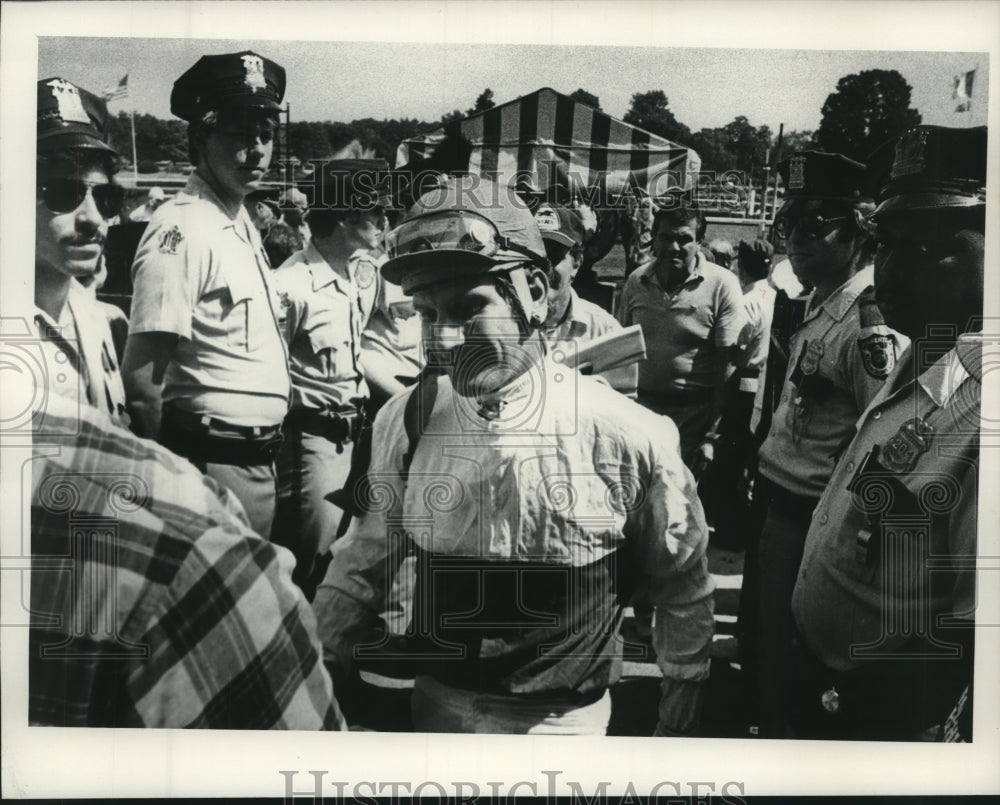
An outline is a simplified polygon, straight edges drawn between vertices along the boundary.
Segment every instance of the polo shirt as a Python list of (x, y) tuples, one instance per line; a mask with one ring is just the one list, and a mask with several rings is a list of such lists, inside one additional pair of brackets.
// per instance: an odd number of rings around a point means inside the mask
[(672, 294), (663, 289), (654, 273), (655, 261), (636, 270), (626, 281), (621, 294), (617, 317), (622, 326), (641, 325), (646, 343), (647, 359), (639, 363), (638, 386), (641, 392), (654, 395), (686, 390), (714, 388), (718, 353), (735, 345), (745, 322), (741, 285), (736, 276), (727, 270), (709, 262), (699, 253), (687, 279)]

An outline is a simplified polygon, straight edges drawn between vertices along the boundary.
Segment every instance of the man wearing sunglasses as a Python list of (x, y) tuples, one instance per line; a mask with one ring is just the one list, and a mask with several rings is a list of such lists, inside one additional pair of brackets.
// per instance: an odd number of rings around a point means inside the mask
[(279, 301), (273, 291), (269, 265), (260, 240), (242, 201), (259, 188), (270, 161), (285, 84), (284, 68), (250, 51), (203, 57), (176, 81), (171, 95), (171, 112), (190, 123), (188, 134), (192, 162), (196, 167), (185, 189), (155, 211), (139, 246), (132, 269), (134, 290), (130, 333), (122, 367), (136, 434), (157, 440), (233, 491), (244, 506), (253, 529), (266, 538), (270, 535), (276, 497), (274, 458), (280, 444), (280, 426), (288, 408), (290, 384), (285, 343), (278, 324)]
[(864, 219), (874, 209), (863, 165), (838, 154), (808, 151), (796, 154), (777, 166), (785, 187), (785, 199), (775, 223), (786, 242), (789, 260), (798, 279), (813, 288), (804, 319), (791, 338), (788, 369), (768, 435), (761, 447), (753, 501), (762, 523), (757, 564), (747, 572), (758, 572), (759, 585), (748, 585), (759, 592), (757, 645), (743, 646), (749, 657), (758, 651), (760, 735), (781, 738), (789, 680), (786, 660), (791, 639), (791, 595), (812, 513), (832, 473), (836, 455), (853, 433), (855, 422), (885, 382), (907, 340), (887, 327), (874, 301), (872, 257), (875, 249)]
[[(880, 200), (872, 218), (875, 228), (875, 297), (884, 319), (913, 341), (858, 422), (813, 516), (791, 605), (797, 630), (791, 721), (797, 737), (908, 740), (971, 740), (972, 685), (982, 380), (985, 367), (996, 361), (996, 336), (983, 332), (984, 233), (986, 206), (987, 130), (915, 126), (873, 154), (871, 175)], [(983, 433), (983, 446), (996, 446), (996, 437)]]
[(416, 731), (555, 734), (605, 734), (610, 714), (609, 687), (620, 678), (622, 605), (641, 586), (658, 612), (653, 642), (663, 676), (657, 735), (691, 735), (697, 726), (713, 628), (713, 585), (706, 561), (707, 530), (692, 475), (681, 460), (677, 427), (596, 380), (568, 369), (547, 355), (543, 327), (548, 311), (548, 263), (539, 227), (512, 190), (472, 175), (451, 179), (424, 193), (388, 237), (384, 279), (401, 285), (422, 317), (429, 368), (413, 389), (393, 397), (377, 415), (364, 512), (333, 547), (333, 561), (314, 603), (328, 660), (338, 676), (378, 650), (388, 590), (407, 545), (418, 561), (414, 614), (407, 640), (417, 670), (411, 708)]
[(121, 424), (127, 424), (124, 394), (115, 347), (105, 315), (94, 300), (76, 281), (92, 279), (98, 272), (110, 219), (119, 214), (123, 199), (123, 189), (112, 181), (119, 165), (119, 155), (108, 143), (109, 117), (103, 100), (59, 77), (38, 81), (37, 166), (34, 321), (46, 359), (45, 383), (48, 391), (99, 409)]
[[(282, 302), (285, 337), (289, 346), (293, 401), (284, 428), (284, 441), (278, 457), (278, 508), (273, 533), (274, 540), (292, 549), (298, 559), (294, 578), (302, 587), (308, 583), (317, 554), (326, 553), (338, 529), (344, 510), (329, 499), (330, 494), (344, 487), (371, 394), (362, 355), (362, 334), (374, 311), (379, 291), (378, 259), (371, 253), (380, 247), (387, 222), (383, 196), (374, 189), (387, 175), (388, 163), (384, 160), (330, 160), (319, 169), (309, 216), (313, 236), (308, 246), (294, 253), (273, 275)], [(403, 387), (392, 378), (387, 396)]]

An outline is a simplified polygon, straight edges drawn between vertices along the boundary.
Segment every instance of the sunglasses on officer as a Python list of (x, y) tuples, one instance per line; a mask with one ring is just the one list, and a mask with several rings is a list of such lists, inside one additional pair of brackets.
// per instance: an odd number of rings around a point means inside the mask
[(109, 183), (99, 184), (68, 178), (51, 178), (43, 181), (39, 187), (39, 193), (47, 209), (54, 214), (64, 214), (76, 210), (84, 201), (87, 195), (91, 195), (98, 211), (104, 219), (109, 219), (119, 214), (124, 200), (125, 189), (119, 185)]
[(859, 229), (870, 234), (874, 229), (874, 225), (859, 211), (853, 210), (846, 214), (838, 214), (820, 206), (815, 207), (803, 205), (802, 202), (790, 204), (787, 208), (780, 210), (774, 221), (774, 231), (781, 238), (787, 240), (796, 229), (809, 240), (823, 237), (831, 231), (835, 224), (840, 224), (845, 221), (855, 221)]
[(452, 210), (426, 214), (405, 221), (386, 235), (385, 244), (387, 254), (390, 259), (427, 251), (459, 251), (476, 253), (481, 256), (491, 258), (503, 251), (512, 251), (525, 256), (537, 262), (544, 262), (546, 258), (527, 248), (515, 243), (501, 233), (494, 222), (479, 214), (464, 210)]

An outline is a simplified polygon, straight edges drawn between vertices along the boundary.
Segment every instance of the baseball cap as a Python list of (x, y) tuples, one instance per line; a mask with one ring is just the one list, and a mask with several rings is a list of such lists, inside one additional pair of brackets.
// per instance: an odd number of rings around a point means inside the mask
[(547, 266), (545, 246), (534, 217), (514, 196), (492, 181), (473, 175), (443, 177), (437, 186), (424, 193), (407, 211), (401, 224), (386, 236), (386, 247), (389, 258), (381, 268), (382, 275), (389, 282), (402, 286), (404, 293), (410, 294), (423, 287), (463, 276), (501, 272), (528, 261)]
[(741, 240), (738, 247), (738, 258), (740, 267), (757, 278), (762, 279), (768, 275), (774, 251), (772, 244), (766, 240), (758, 238), (751, 241)]
[(237, 53), (203, 56), (174, 83), (170, 101), (171, 113), (189, 122), (199, 119), (205, 112), (226, 108), (239, 108), (277, 111), (284, 96), (286, 79), (284, 67), (250, 50)]
[(37, 81), (37, 147), (39, 152), (75, 148), (89, 148), (117, 155), (117, 151), (109, 145), (110, 120), (105, 102), (94, 94), (62, 78), (54, 77)]
[(785, 200), (824, 200), (856, 202), (871, 198), (865, 165), (838, 153), (809, 150), (797, 153), (779, 163), (777, 168), (785, 189)]
[(870, 160), (870, 181), (879, 202), (874, 215), (898, 210), (956, 208), (985, 205), (987, 151), (987, 127), (955, 128), (921, 125), (909, 129), (876, 149)]
[(535, 221), (540, 231), (543, 241), (551, 241), (567, 247), (582, 246), (585, 238), (583, 222), (582, 218), (578, 211), (564, 205), (544, 203), (535, 209), (534, 214)]

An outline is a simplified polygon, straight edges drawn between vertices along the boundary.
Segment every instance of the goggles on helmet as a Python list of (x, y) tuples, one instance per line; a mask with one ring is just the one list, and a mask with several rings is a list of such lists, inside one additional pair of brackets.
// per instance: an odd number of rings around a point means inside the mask
[(492, 258), (503, 251), (511, 251), (525, 256), (536, 262), (544, 262), (545, 258), (532, 250), (515, 243), (501, 233), (493, 221), (477, 213), (465, 210), (449, 210), (424, 214), (405, 221), (386, 235), (385, 242), (386, 253), (390, 259), (402, 257), (422, 252), (439, 251), (458, 251), (474, 253), (483, 257)]

